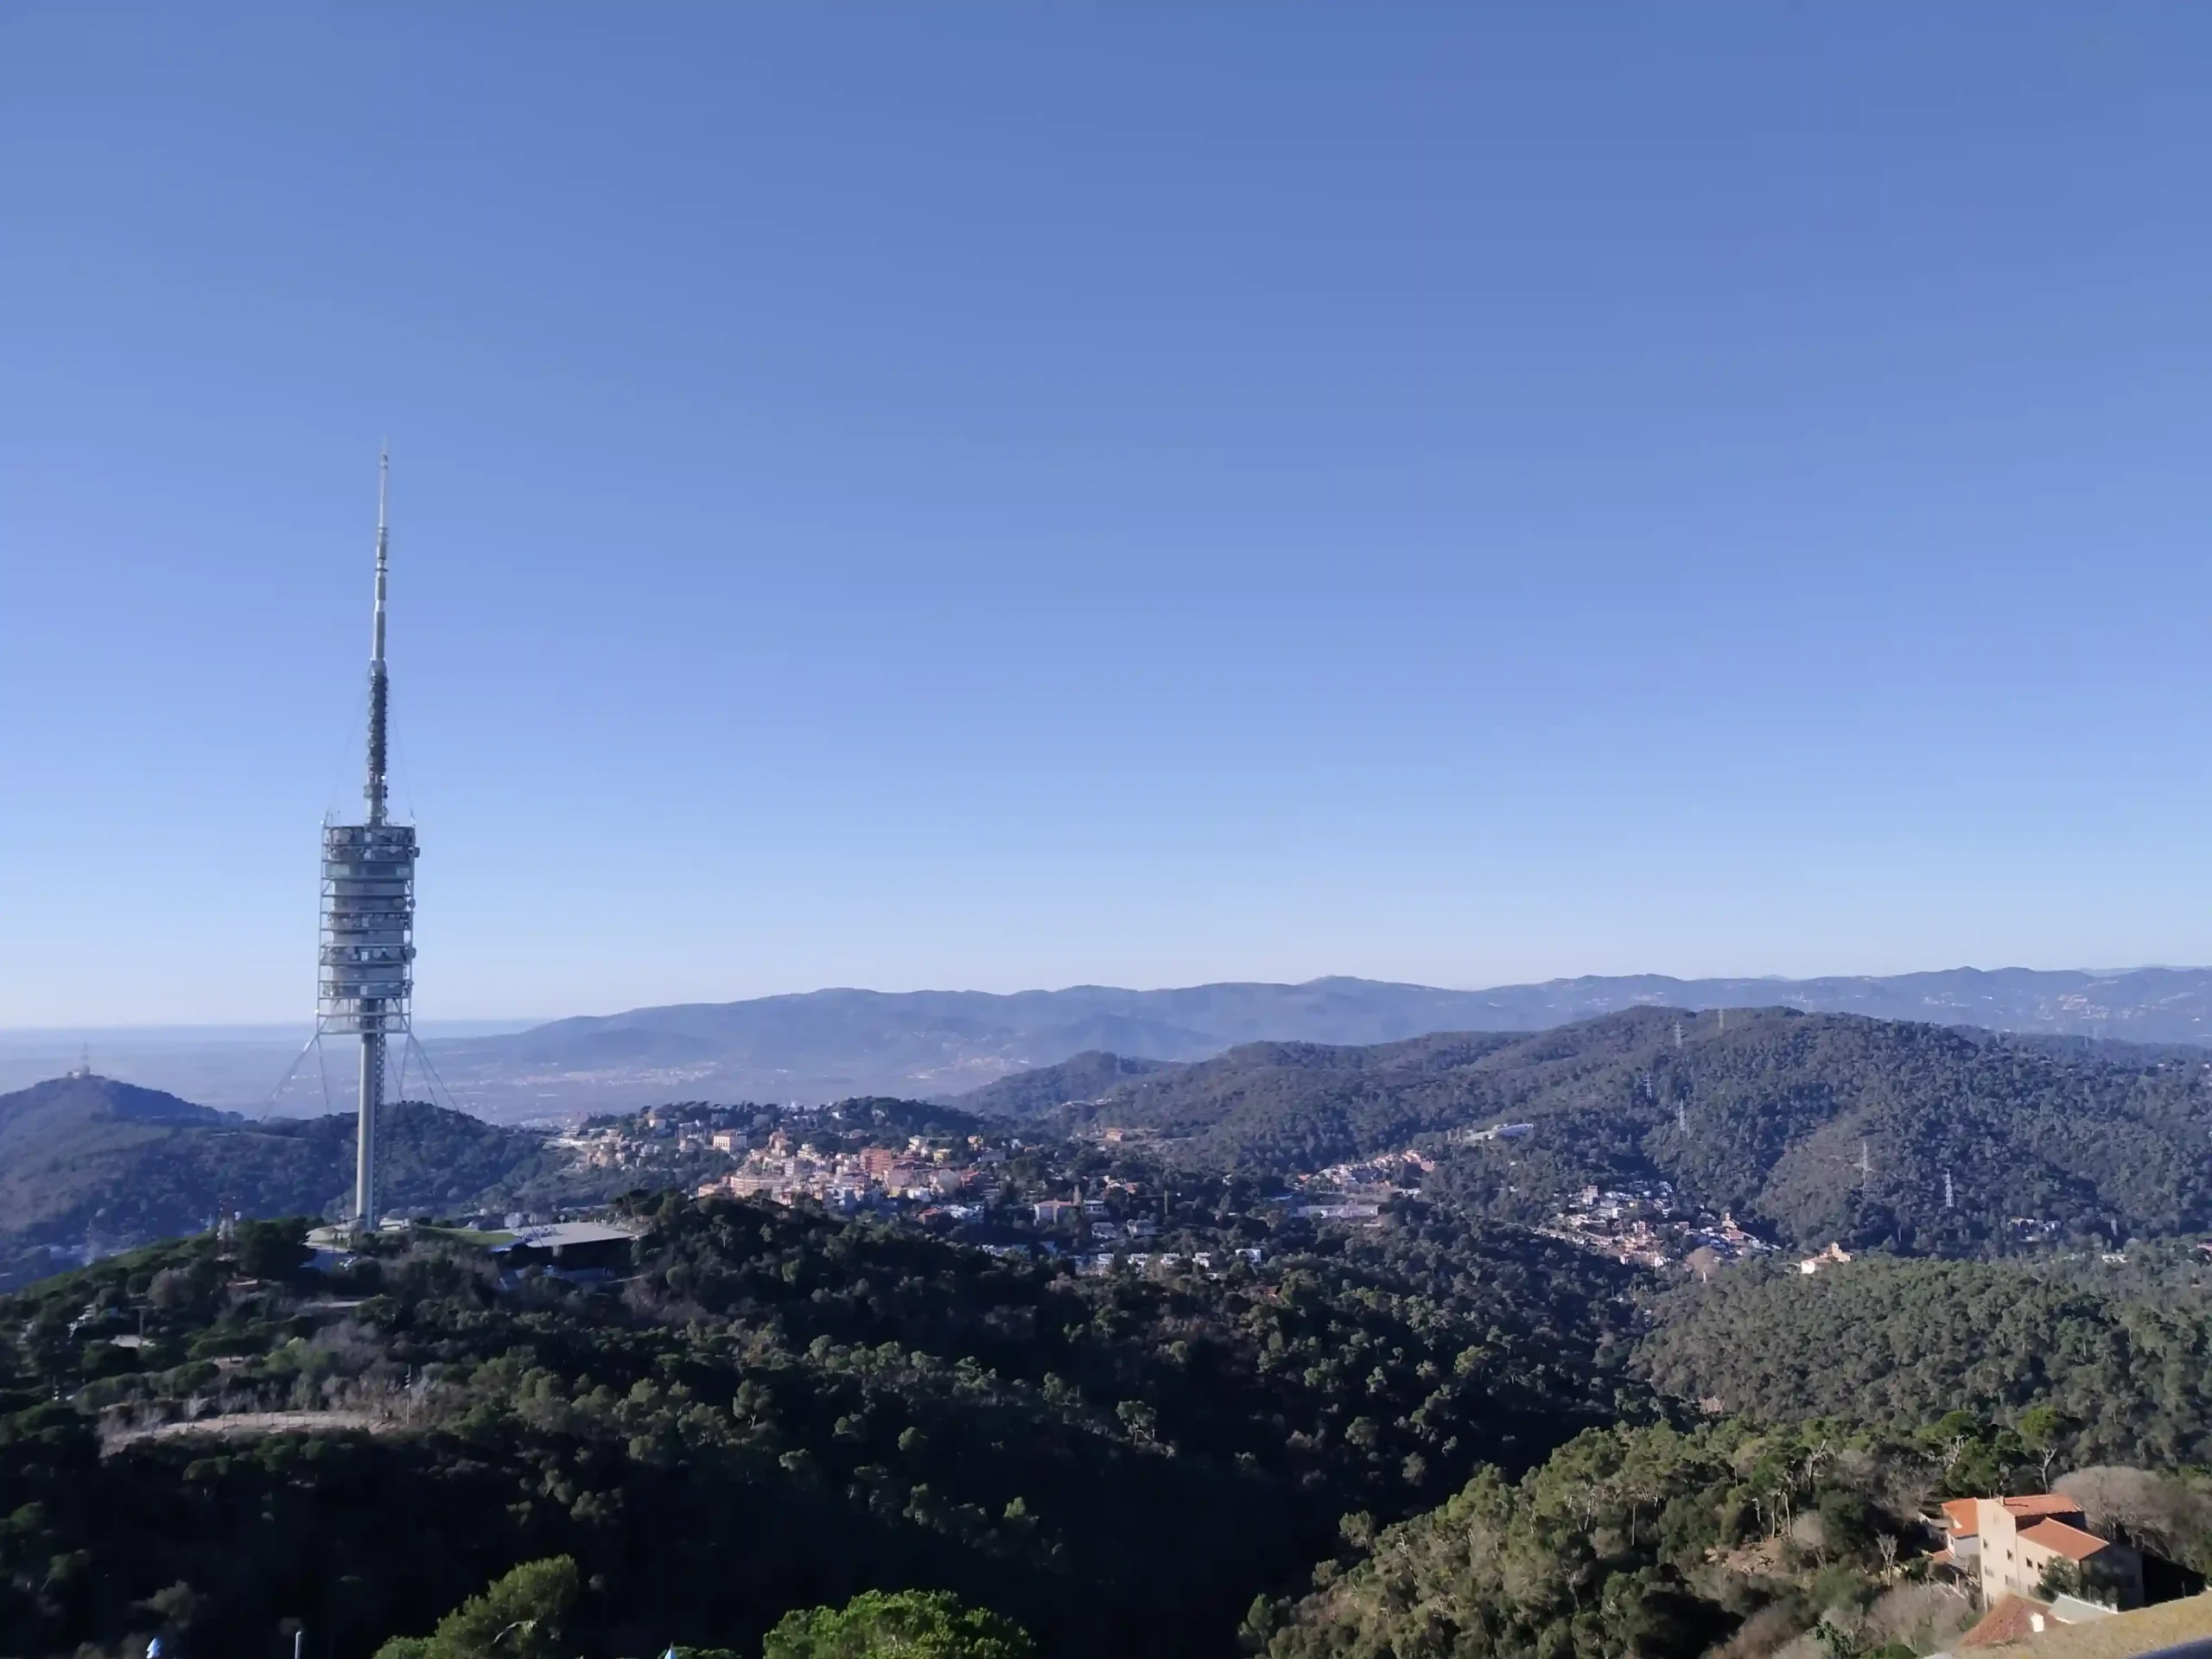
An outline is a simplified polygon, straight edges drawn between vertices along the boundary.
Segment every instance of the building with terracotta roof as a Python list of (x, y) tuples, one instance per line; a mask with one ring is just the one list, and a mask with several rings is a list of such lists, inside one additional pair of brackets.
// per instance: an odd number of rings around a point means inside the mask
[(1955, 1640), (1954, 1648), (1963, 1650), (2019, 1641), (2042, 1633), (2060, 1621), (2053, 1618), (2051, 1604), (2029, 1597), (2009, 1593), (1996, 1602), (1979, 1622)]
[(2019, 1529), (2018, 1536), (2024, 1543), (2033, 1543), (2049, 1549), (2077, 1564), (2114, 1547), (2107, 1541), (2058, 1518), (2044, 1518)]
[(1968, 1577), (1978, 1577), (1980, 1546), (1976, 1499), (1966, 1498), (1946, 1501), (1941, 1505), (1945, 1545), (1933, 1558), (1934, 1565), (1952, 1569)]
[(1800, 1261), (1798, 1266), (1801, 1274), (1808, 1276), (1815, 1274), (1827, 1266), (1847, 1263), (1853, 1260), (1852, 1255), (1841, 1248), (1840, 1243), (1833, 1242), (1826, 1249)]
[(2007, 1511), (2015, 1516), (2024, 1517), (2078, 1515), (2082, 1511), (2076, 1501), (2063, 1494), (2044, 1493), (1980, 1501), (1993, 1501), (2001, 1503)]
[(2135, 1550), (2090, 1531), (2078, 1503), (2056, 1493), (1974, 1500), (1975, 1570), (1986, 1606), (1995, 1609), (2005, 1596), (2048, 1599), (2047, 1576), (2064, 1580), (2072, 1594), (2092, 1602), (2119, 1608), (2140, 1606), (2143, 1598), (2142, 1560)]
[[(1957, 1654), (1978, 1659), (2206, 1659), (2212, 1655), (2212, 1594), (2203, 1594), (2138, 1610), (2075, 1622), (2065, 1620), (2063, 1602), (2043, 1614), (2043, 1629), (2034, 1628), (2035, 1605), (2021, 1598), (2027, 1631), (2014, 1637), (2010, 1618), (1992, 1626), (1988, 1619), (1954, 1643)], [(1969, 1639), (1978, 1636), (1984, 1639), (1969, 1645)]]

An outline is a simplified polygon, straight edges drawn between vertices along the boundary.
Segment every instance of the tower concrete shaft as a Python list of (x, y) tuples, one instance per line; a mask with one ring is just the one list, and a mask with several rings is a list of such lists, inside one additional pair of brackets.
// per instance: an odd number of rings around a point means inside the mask
[(357, 1115), (357, 1154), (353, 1221), (358, 1230), (373, 1231), (378, 1221), (377, 1164), (377, 1118), (383, 1100), (385, 1037), (378, 1032), (365, 1031), (361, 1036)]

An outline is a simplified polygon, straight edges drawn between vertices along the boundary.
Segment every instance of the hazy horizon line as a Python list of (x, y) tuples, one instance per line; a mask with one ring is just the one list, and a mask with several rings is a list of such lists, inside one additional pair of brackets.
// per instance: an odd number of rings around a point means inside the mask
[[(1302, 980), (1219, 979), (1141, 988), (1088, 981), (1007, 991), (927, 985), (891, 990), (851, 983), (731, 997), (632, 1004), (603, 1013), (435, 1018), (416, 1020), (417, 1034), (454, 1038), (509, 1034), (570, 1019), (610, 1018), (652, 1008), (721, 1006), (855, 991), (889, 996), (926, 995), (1055, 995), (1085, 989), (1122, 991), (1141, 995), (1232, 985), (1302, 986), (1340, 980), (1468, 995), (1600, 981), (1656, 979), (1687, 984), (1714, 982), (1784, 985), (1840, 981), (1885, 981), (1949, 973), (2081, 975), (2106, 979), (2139, 973), (2212, 971), (2212, 964), (2144, 963), (2126, 966), (2032, 968), (2016, 963), (1983, 969), (1968, 963), (1889, 972), (1683, 974), (1654, 970), (1564, 975), (1469, 985), (1447, 985), (1349, 974), (1322, 975)], [(0, 1026), (0, 1041), (18, 1045), (40, 1042), (270, 1040), (305, 1041), (315, 1029), (312, 1019), (199, 1022), (176, 1021), (86, 1023), (63, 1026)]]

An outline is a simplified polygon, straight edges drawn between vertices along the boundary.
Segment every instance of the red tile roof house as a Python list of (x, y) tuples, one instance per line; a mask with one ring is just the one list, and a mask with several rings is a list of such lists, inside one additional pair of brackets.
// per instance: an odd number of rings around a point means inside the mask
[[(1965, 1500), (1944, 1505), (1952, 1562), (1964, 1568), (1969, 1560), (1982, 1592), (1984, 1606), (1995, 1610), (2007, 1595), (2052, 1602), (2044, 1586), (2047, 1572), (2063, 1563), (2080, 1587), (2058, 1599), (2069, 1603), (2083, 1601), (2107, 1608), (2134, 1608), (2143, 1601), (2142, 1560), (2135, 1550), (2089, 1531), (2078, 1503), (2056, 1493), (2025, 1497), (1974, 1499), (1971, 1527), (1963, 1526)], [(2056, 1616), (2066, 1618), (2069, 1609), (2060, 1605)]]
[(1935, 1565), (1955, 1570), (1964, 1576), (1979, 1580), (1980, 1541), (1975, 1498), (1947, 1500), (1942, 1506), (1946, 1544), (1932, 1559)]
[(1960, 1650), (2018, 1642), (2042, 1633), (2061, 1621), (2053, 1618), (2051, 1605), (2031, 1598), (2006, 1594), (1978, 1623), (1955, 1640), (1954, 1646)]

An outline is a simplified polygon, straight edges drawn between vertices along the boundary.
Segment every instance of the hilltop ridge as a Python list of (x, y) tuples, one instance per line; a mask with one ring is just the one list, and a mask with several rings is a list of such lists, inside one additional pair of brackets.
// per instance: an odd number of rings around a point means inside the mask
[[(1439, 1033), (1376, 1046), (1249, 1044), (1204, 1061), (1151, 1068), (1097, 1092), (1109, 1057), (1094, 1057), (977, 1090), (963, 1103), (976, 1111), (1026, 1112), (1074, 1131), (1146, 1131), (1166, 1157), (1207, 1167), (1309, 1169), (1414, 1147), (1431, 1160), (1423, 1192), (1497, 1217), (1538, 1224), (1586, 1184), (1673, 1188), (1690, 1205), (1764, 1221), (1785, 1238), (1812, 1246), (1836, 1239), (1910, 1249), (1981, 1249), (2005, 1244), (2016, 1217), (2046, 1224), (2050, 1235), (2167, 1236), (2212, 1229), (2212, 1179), (2202, 1152), (2212, 1123), (2212, 1074), (2195, 1054), (2111, 1043), (2054, 1054), (2042, 1040), (1790, 1009), (1697, 1014), (1644, 1008), (1538, 1033)], [(1510, 1120), (1535, 1125), (1525, 1141), (1472, 1143), (1466, 1132)]]
[[(355, 1123), (351, 1113), (293, 1120), (251, 1120), (99, 1076), (78, 1073), (0, 1096), (0, 1284), (51, 1270), (54, 1250), (71, 1252), (199, 1231), (224, 1202), (250, 1215), (321, 1214), (339, 1206), (350, 1186)], [(390, 1200), (394, 1206), (450, 1208), (521, 1184), (559, 1166), (541, 1136), (422, 1103), (398, 1101), (385, 1107), (381, 1132)]]
[(1232, 982), (1148, 990), (1091, 986), (1013, 993), (828, 989), (730, 1002), (676, 1005), (558, 1020), (520, 1033), (433, 1044), (442, 1073), (489, 1116), (511, 1118), (574, 1104), (639, 1107), (676, 1095), (822, 1101), (872, 1093), (946, 1099), (1094, 1051), (1154, 1061), (1201, 1061), (1246, 1043), (1275, 1041), (1368, 1046), (1445, 1031), (1532, 1032), (1638, 1008), (1783, 1007), (2081, 1039), (2196, 1046), (2212, 1043), (2212, 969), (2143, 969), (2115, 973), (1963, 968), (1890, 976), (1680, 979), (1662, 976), (1589, 976), (1470, 990), (1332, 976), (1296, 984)]

